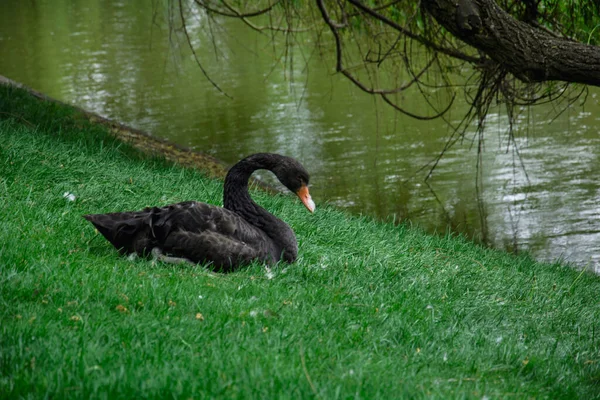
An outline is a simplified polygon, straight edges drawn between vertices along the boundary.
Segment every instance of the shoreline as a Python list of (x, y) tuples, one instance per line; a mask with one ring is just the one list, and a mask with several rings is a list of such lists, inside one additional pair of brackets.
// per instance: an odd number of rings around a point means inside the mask
[(147, 154), (155, 156), (161, 156), (168, 160), (186, 167), (191, 167), (199, 169), (207, 173), (210, 177), (224, 179), (229, 167), (223, 162), (214, 157), (175, 143), (163, 138), (157, 137), (147, 132), (115, 121), (84, 109), (75, 105), (69, 104), (46, 95), (19, 82), (14, 81), (7, 77), (0, 75), (0, 84), (11, 86), (24, 90), (33, 96), (41, 100), (48, 101), (72, 108), (85, 117), (89, 122), (99, 124), (107, 128), (111, 134), (120, 140)]

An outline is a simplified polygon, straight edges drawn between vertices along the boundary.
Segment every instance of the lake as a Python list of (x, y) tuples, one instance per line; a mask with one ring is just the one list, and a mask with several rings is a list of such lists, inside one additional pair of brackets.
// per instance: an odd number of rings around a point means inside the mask
[[(206, 79), (186, 45), (181, 31), (170, 31), (166, 13), (160, 2), (132, 1), (3, 0), (0, 9), (0, 74), (25, 84), (48, 95), (216, 157), (230, 164), (253, 152), (278, 152), (300, 159), (311, 174), (311, 192), (317, 204), (328, 202), (351, 212), (399, 222), (408, 221), (434, 233), (458, 232), (497, 248), (513, 251), (528, 251), (541, 260), (563, 259), (600, 272), (600, 90), (591, 87), (585, 103), (555, 103), (520, 110), (514, 143), (506, 136), (508, 121), (501, 107), (492, 108), (487, 120), (480, 178), (482, 204), (477, 201), (477, 137), (474, 126), (444, 155), (429, 181), (425, 180), (433, 160), (440, 154), (453, 130), (443, 120), (419, 121), (398, 113), (379, 100), (364, 93), (335, 72), (331, 55), (318, 55), (307, 34), (305, 42), (295, 44), (284, 58), (284, 37), (275, 40), (269, 35), (262, 35), (233, 19), (211, 21), (199, 13), (189, 27), (196, 52), (209, 77), (228, 95), (222, 94)], [(409, 91), (397, 98), (409, 110), (428, 110), (423, 97)], [(453, 124), (461, 120), (468, 107), (460, 93), (448, 118)]]

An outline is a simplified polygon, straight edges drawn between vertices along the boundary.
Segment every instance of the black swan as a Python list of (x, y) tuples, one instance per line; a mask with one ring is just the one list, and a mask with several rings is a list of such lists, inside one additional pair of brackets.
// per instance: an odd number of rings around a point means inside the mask
[(254, 202), (248, 193), (248, 181), (253, 172), (260, 169), (270, 170), (290, 190), (295, 193), (310, 212), (314, 212), (315, 206), (308, 191), (309, 175), (299, 162), (292, 158), (270, 153), (258, 153), (244, 158), (231, 168), (225, 177), (223, 201), (224, 208), (200, 202), (188, 201), (161, 207), (148, 207), (141, 211), (84, 215), (110, 243), (122, 253), (146, 256), (152, 254), (163, 261), (174, 262), (210, 262), (214, 270), (226, 272), (255, 260), (271, 264), (283, 260), (291, 264), (297, 259), (298, 247), (294, 232), (288, 225)]

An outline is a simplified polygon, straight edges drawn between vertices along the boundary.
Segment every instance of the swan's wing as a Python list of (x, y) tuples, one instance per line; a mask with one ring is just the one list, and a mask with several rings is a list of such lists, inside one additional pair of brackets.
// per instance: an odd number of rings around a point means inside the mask
[(223, 272), (227, 272), (232, 270), (238, 265), (243, 264), (247, 264), (254, 260), (258, 260), (269, 263), (274, 261), (271, 257), (265, 245), (252, 246), (228, 236), (223, 235), (213, 231), (208, 230), (199, 233), (187, 231), (179, 231), (171, 233), (163, 244), (163, 250), (168, 253), (177, 257), (184, 258), (194, 262), (210, 262), (215, 270)]
[(216, 206), (204, 203), (192, 202), (183, 202), (160, 208), (153, 208), (148, 223), (152, 229), (156, 238), (160, 241), (164, 241), (175, 232), (184, 232), (197, 233), (212, 232), (233, 240), (241, 242), (253, 247), (258, 247), (262, 244), (273, 242), (262, 230), (258, 229), (232, 211)]
[(273, 242), (262, 230), (258, 229), (232, 211), (206, 203), (190, 202), (184, 202), (153, 210), (149, 220), (149, 225), (158, 245), (164, 252), (196, 262), (208, 261), (213, 263), (216, 268), (227, 270), (241, 263), (247, 263), (255, 259), (268, 262), (273, 262), (279, 258)]
[(234, 212), (212, 205), (190, 201), (159, 207), (147, 208), (141, 211), (90, 215), (84, 216), (118, 249), (126, 253), (150, 254), (155, 247), (167, 253), (196, 262), (210, 261), (218, 268), (227, 270), (240, 263), (247, 263), (254, 259), (271, 262), (279, 259), (274, 243), (264, 232), (250, 224)]

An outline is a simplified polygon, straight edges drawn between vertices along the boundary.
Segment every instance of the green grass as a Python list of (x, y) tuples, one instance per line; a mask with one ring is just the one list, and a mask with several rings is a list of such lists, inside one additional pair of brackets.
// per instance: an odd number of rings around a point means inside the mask
[[(461, 238), (429, 236), (414, 228), (380, 223), (365, 217), (354, 217), (322, 204), (311, 216), (295, 198), (254, 192), (256, 200), (291, 224), (298, 236), (300, 258), (296, 264), (276, 267), (271, 280), (260, 265), (253, 265), (231, 274), (209, 274), (203, 267), (184, 267), (123, 258), (82, 218), (82, 214), (135, 209), (191, 199), (221, 204), (222, 183), (160, 160), (147, 158), (107, 135), (103, 128), (91, 125), (69, 108), (33, 99), (21, 90), (0, 87), (0, 398), (25, 398), (303, 398), (511, 398), (588, 399), (600, 397), (600, 278), (559, 264), (545, 264), (479, 247)], [(76, 195), (75, 202), (63, 197), (65, 191)]]

